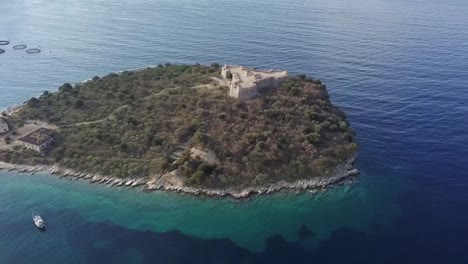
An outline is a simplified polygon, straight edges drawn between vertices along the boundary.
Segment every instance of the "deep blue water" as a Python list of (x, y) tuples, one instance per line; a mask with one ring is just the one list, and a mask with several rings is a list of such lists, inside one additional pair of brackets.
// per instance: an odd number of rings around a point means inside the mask
[[(64, 82), (78, 82), (96, 75), (163, 63), (230, 63), (262, 68), (280, 68), (317, 77), (327, 84), (333, 102), (343, 108), (357, 133), (360, 149), (357, 165), (362, 173), (353, 184), (316, 194), (283, 194), (257, 198), (247, 203), (191, 197), (157, 192), (149, 194), (61, 180), (49, 175), (26, 175), (0, 171), (0, 263), (356, 263), (468, 263), (468, 118), (468, 2), (460, 0), (441, 1), (383, 0), (246, 1), (182, 0), (120, 0), (45, 1), (39, 0), (10, 1), (0, 0), (0, 38), (12, 41), (0, 58), (0, 109), (18, 104), (47, 90), (53, 90)], [(30, 209), (38, 209), (47, 220), (47, 231), (39, 234), (30, 220)], [(12, 45), (21, 43), (40, 48), (43, 52), (34, 55), (12, 50)]]

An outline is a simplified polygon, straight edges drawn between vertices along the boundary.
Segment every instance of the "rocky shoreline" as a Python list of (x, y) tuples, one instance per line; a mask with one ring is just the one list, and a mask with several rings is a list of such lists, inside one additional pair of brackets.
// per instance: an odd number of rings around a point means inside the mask
[(310, 190), (325, 189), (340, 183), (358, 174), (358, 170), (353, 165), (356, 157), (353, 157), (344, 164), (336, 169), (335, 176), (330, 177), (300, 180), (293, 182), (288, 182), (282, 181), (265, 185), (260, 187), (248, 187), (240, 189), (233, 188), (219, 189), (209, 189), (183, 186), (179, 184), (159, 183), (160, 177), (151, 177), (122, 179), (110, 176), (102, 176), (94, 174), (81, 173), (55, 165), (51, 166), (40, 166), (22, 165), (0, 162), (0, 170), (16, 171), (19, 173), (29, 173), (34, 174), (38, 172), (47, 172), (59, 176), (59, 178), (66, 178), (70, 180), (84, 180), (90, 183), (100, 184), (117, 187), (123, 187), (134, 188), (139, 187), (146, 191), (152, 191), (157, 190), (184, 193), (197, 196), (201, 195), (211, 197), (231, 197), (237, 199), (244, 199), (251, 196), (269, 194), (281, 191), (303, 191)]

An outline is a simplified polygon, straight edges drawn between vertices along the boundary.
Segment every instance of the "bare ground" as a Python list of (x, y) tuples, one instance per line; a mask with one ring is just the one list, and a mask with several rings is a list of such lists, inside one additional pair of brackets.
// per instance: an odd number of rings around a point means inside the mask
[(57, 130), (58, 128), (57, 126), (49, 123), (38, 120), (29, 120), (25, 122), (25, 124), (21, 127), (17, 128), (15, 132), (11, 131), (3, 135), (2, 134), (2, 138), (9, 137), (11, 138), (11, 143), (7, 144), (5, 140), (0, 140), (0, 150), (4, 150), (13, 149), (15, 146), (21, 144), (15, 140), (22, 137), (42, 127), (50, 129)]

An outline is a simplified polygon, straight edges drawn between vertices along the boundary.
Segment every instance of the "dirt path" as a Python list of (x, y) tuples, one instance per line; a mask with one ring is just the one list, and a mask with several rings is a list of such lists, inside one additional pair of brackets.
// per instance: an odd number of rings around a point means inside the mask
[[(118, 107), (114, 110), (106, 117), (102, 119), (92, 121), (88, 121), (70, 124), (68, 125), (64, 125), (64, 127), (77, 126), (88, 125), (92, 124), (101, 123), (107, 120), (110, 120), (114, 114), (123, 109), (130, 106), (130, 105), (126, 104), (128, 105), (123, 105), (119, 107)], [(142, 98), (138, 99), (137, 102), (140, 103), (144, 101), (154, 97), (159, 96), (171, 90), (175, 90), (183, 88), (181, 87), (171, 87), (173, 88), (168, 88), (161, 91), (155, 94), (152, 94)], [(187, 88), (190, 89), (197, 89), (206, 88), (210, 89), (214, 87), (214, 85), (212, 84), (202, 84)]]
[(217, 77), (211, 77), (211, 79), (217, 82), (219, 86), (228, 86), (229, 88), (230, 84), (230, 81), (228, 80)]
[[(92, 121), (88, 121), (70, 124), (68, 125), (64, 125), (65, 127), (74, 126), (79, 126), (93, 124), (100, 123), (111, 119), (114, 114), (123, 109), (130, 106), (131, 105), (127, 104), (118, 107), (111, 112), (108, 116), (102, 119)], [(137, 100), (137, 102), (141, 102), (148, 99), (153, 97), (158, 96), (169, 90), (178, 89), (180, 89), (180, 87), (175, 87), (171, 88), (165, 89), (155, 94), (150, 95)]]
[(113, 115), (117, 112), (127, 107), (129, 107), (128, 103), (127, 105), (125, 105), (118, 107), (111, 112), (108, 116), (102, 119), (92, 121), (88, 121), (76, 123), (68, 125), (64, 125), (65, 127), (74, 126), (79, 126), (92, 124), (99, 123), (103, 122), (107, 120), (110, 120)]

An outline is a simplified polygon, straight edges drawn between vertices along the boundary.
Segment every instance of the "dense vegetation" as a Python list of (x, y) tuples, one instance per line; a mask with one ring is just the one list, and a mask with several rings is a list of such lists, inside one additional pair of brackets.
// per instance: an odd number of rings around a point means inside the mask
[[(58, 162), (68, 167), (82, 171), (122, 177), (154, 175), (177, 168), (187, 184), (211, 187), (253, 185), (285, 179), (290, 181), (303, 178), (331, 175), (336, 167), (355, 154), (356, 148), (351, 130), (343, 112), (331, 104), (325, 85), (304, 75), (292, 77), (277, 91), (266, 91), (257, 99), (243, 102), (227, 97), (227, 87), (217, 87), (211, 77), (219, 76), (219, 65), (206, 66), (168, 65), (142, 70), (110, 74), (102, 78), (96, 77), (85, 83), (73, 85), (65, 84), (55, 93), (44, 92), (41, 97), (30, 99), (26, 105), (10, 122), (18, 127), (27, 119), (39, 119), (57, 124), (60, 128), (59, 138), (54, 147), (44, 156), (18, 150), (7, 153), (3, 158), (12, 162)], [(187, 150), (175, 164), (169, 157), (182, 146), (213, 150), (218, 158), (217, 164), (208, 164), (189, 155)]]

